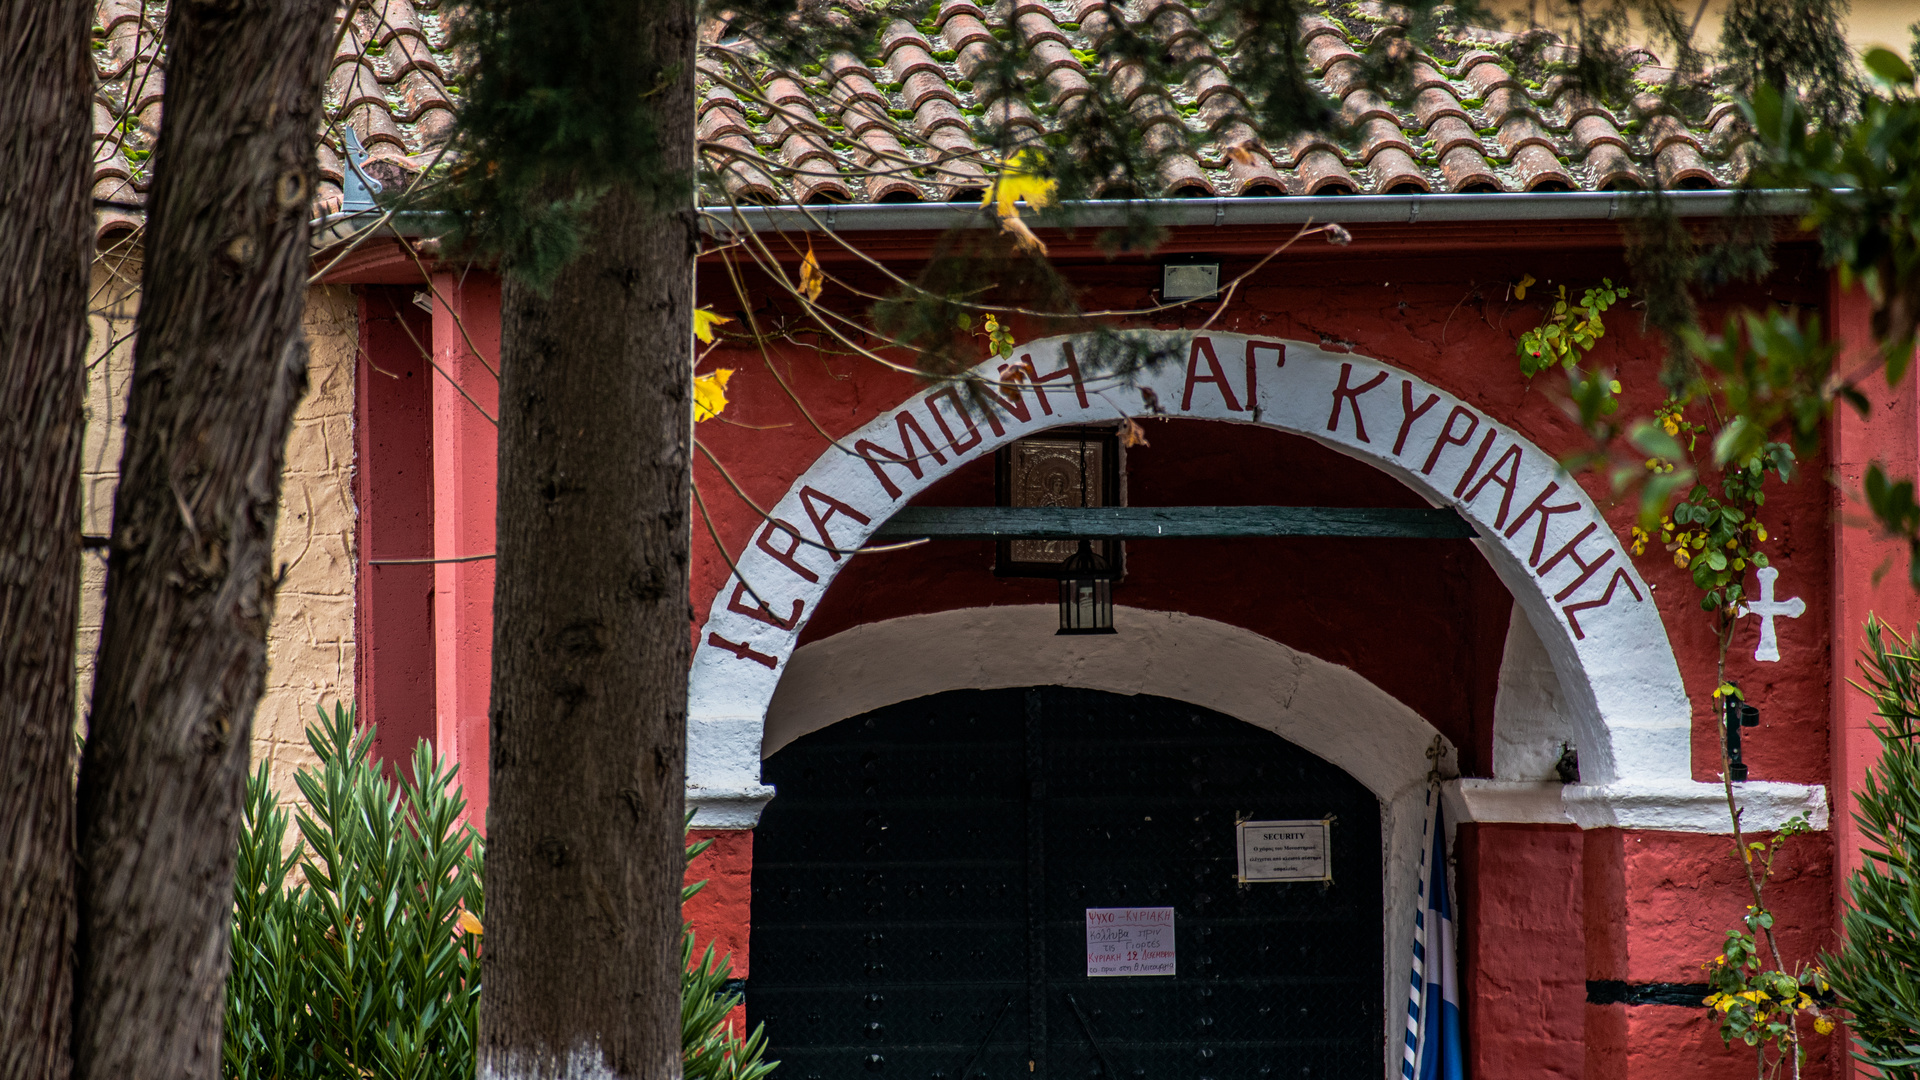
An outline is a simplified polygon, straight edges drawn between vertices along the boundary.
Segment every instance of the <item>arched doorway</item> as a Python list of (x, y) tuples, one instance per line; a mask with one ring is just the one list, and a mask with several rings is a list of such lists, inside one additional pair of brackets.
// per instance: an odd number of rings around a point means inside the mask
[[(826, 1080), (864, 1073), (941, 1080), (985, 1078), (1377, 1076), (1382, 1065), (1382, 838), (1378, 798), (1350, 775), (1271, 733), (1211, 710), (1165, 698), (1053, 686), (952, 692), (895, 704), (803, 736), (766, 759), (766, 780), (778, 790), (756, 829), (748, 1022), (766, 1023), (773, 1053), (794, 1077)], [(1239, 882), (1237, 821), (1328, 821), (1330, 882)], [(1088, 909), (1172, 910), (1172, 974), (1090, 976)]]

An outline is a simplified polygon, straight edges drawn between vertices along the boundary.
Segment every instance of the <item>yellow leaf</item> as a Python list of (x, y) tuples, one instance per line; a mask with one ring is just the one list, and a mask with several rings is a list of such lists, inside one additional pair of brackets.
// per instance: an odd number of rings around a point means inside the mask
[(732, 322), (732, 318), (718, 314), (706, 308), (694, 310), (694, 333), (700, 342), (711, 344), (715, 339), (714, 326)]
[(1522, 278), (1516, 283), (1514, 294), (1516, 299), (1524, 299), (1526, 294), (1527, 289), (1536, 283), (1535, 277), (1530, 274), (1524, 274)]
[(711, 373), (695, 376), (693, 393), (694, 397), (694, 413), (696, 422), (706, 421), (719, 415), (729, 404), (724, 391), (733, 372), (733, 369), (719, 369)]
[(1824, 1017), (1816, 1019), (1814, 1026), (1817, 1033), (1821, 1035), (1825, 1035), (1829, 1034), (1834, 1030), (1835, 1025), (1833, 1021)]
[[(1003, 164), (1002, 171), (982, 199), (983, 205), (992, 204), (1003, 221), (1019, 217), (1016, 202), (1025, 200), (1029, 208), (1037, 209), (1052, 204), (1057, 186), (1056, 182), (1042, 173), (1043, 159), (1032, 150), (1024, 150)], [(1015, 231), (1016, 238), (1021, 232)]]
[(482, 921), (470, 911), (461, 910), (457, 918), (458, 927), (464, 932), (471, 935), (479, 936), (484, 933)]
[(818, 299), (825, 285), (825, 279), (813, 250), (810, 246), (800, 268), (800, 291), (810, 303)]

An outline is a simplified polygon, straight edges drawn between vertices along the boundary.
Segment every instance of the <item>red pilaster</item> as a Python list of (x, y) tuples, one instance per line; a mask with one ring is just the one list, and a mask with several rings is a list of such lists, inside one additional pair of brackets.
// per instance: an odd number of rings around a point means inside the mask
[[(1833, 671), (1830, 802), (1835, 861), (1836, 924), (1848, 906), (1847, 879), (1861, 865), (1859, 828), (1852, 818), (1854, 796), (1880, 749), (1873, 731), (1873, 708), (1867, 697), (1844, 682), (1854, 677), (1865, 640), (1864, 625), (1871, 613), (1905, 635), (1913, 632), (1918, 606), (1909, 581), (1905, 545), (1880, 535), (1861, 497), (1867, 465), (1877, 460), (1894, 477), (1913, 477), (1920, 468), (1920, 408), (1916, 408), (1916, 376), (1910, 372), (1901, 385), (1889, 387), (1879, 371), (1869, 371), (1874, 351), (1869, 300), (1859, 288), (1843, 289), (1835, 279), (1829, 287), (1828, 316), (1832, 338), (1842, 344), (1836, 369), (1846, 375), (1868, 371), (1857, 383), (1872, 405), (1865, 418), (1846, 405), (1837, 406), (1832, 429), (1834, 536)], [(1837, 1076), (1855, 1076), (1854, 1062), (1839, 1054)]]
[(745, 979), (748, 975), (753, 837), (752, 830), (698, 830), (689, 835), (690, 841), (713, 840), (712, 846), (688, 866), (685, 876), (686, 883), (707, 882), (700, 892), (683, 906), (682, 917), (694, 928), (696, 957), (711, 943), (717, 956), (731, 956), (733, 977)]
[(378, 723), (374, 752), (379, 758), (403, 769), (418, 741), (435, 736), (435, 662), (432, 610), (433, 569), (430, 565), (381, 562), (399, 559), (427, 559), (433, 551), (433, 487), (431, 425), (432, 370), (421, 350), (432, 333), (428, 314), (408, 300), (410, 289), (368, 285), (360, 291), (360, 355), (356, 371), (355, 476), (359, 534), (356, 600), (357, 697), (360, 721)]
[[(1910, 374), (1899, 386), (1890, 388), (1879, 372), (1868, 372), (1857, 384), (1873, 406), (1866, 418), (1844, 405), (1837, 408), (1833, 425), (1834, 501), (1834, 585), (1833, 667), (1836, 685), (1832, 698), (1832, 824), (1837, 866), (1836, 883), (1844, 903), (1846, 875), (1860, 865), (1858, 827), (1851, 818), (1852, 794), (1859, 789), (1867, 767), (1877, 760), (1879, 745), (1872, 731), (1873, 709), (1865, 694), (1839, 683), (1857, 675), (1857, 662), (1865, 645), (1865, 621), (1873, 613), (1904, 635), (1912, 633), (1920, 609), (1909, 581), (1905, 545), (1880, 535), (1860, 495), (1869, 462), (1879, 461), (1894, 477), (1912, 477), (1920, 466), (1916, 379)], [(1838, 368), (1843, 374), (1864, 370), (1871, 364), (1873, 352), (1869, 301), (1859, 289), (1845, 290), (1834, 284), (1828, 303), (1833, 335), (1842, 345)]]
[(1484, 1077), (1582, 1078), (1586, 1062), (1586, 942), (1583, 921), (1583, 839), (1579, 829), (1569, 826), (1494, 824), (1461, 824), (1457, 840), (1462, 919), (1469, 1075)]
[[(438, 560), (458, 560), (494, 552), (497, 430), (492, 418), (498, 416), (499, 292), (496, 278), (478, 271), (437, 273), (433, 279), (432, 351), (436, 365), (432, 393), (433, 499), (433, 555)], [(439, 562), (434, 566), (435, 746), (459, 762), (471, 821), (484, 828), (487, 793), (488, 708), (494, 567), (490, 559)]]

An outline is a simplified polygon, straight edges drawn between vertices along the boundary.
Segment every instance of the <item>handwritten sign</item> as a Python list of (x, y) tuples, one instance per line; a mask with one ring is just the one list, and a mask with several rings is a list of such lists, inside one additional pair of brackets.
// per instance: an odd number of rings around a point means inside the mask
[(1086, 910), (1087, 971), (1088, 977), (1176, 975), (1174, 910), (1171, 906), (1142, 908), (1094, 908)]
[(1299, 821), (1246, 821), (1238, 824), (1239, 881), (1245, 882), (1294, 881), (1330, 881), (1332, 876), (1329, 858), (1329, 822), (1322, 820)]

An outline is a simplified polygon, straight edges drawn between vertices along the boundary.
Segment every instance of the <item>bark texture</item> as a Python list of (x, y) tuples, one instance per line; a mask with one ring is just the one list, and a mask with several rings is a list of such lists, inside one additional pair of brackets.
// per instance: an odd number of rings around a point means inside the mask
[(90, 225), (90, 105), (94, 77), (87, 44), (92, 5), (84, 0), (0, 0), (0, 228), (0, 492), (0, 1080), (57, 1080), (70, 1074), (74, 879), (73, 799), (75, 648), (80, 572), (80, 485)]
[[(545, 295), (508, 277), (502, 300), (502, 363), (488, 861), (488, 915), (479, 1072), (484, 1078), (639, 1078), (673, 1080), (681, 1076), (679, 915), (689, 624), (692, 261), (696, 236), (691, 208), (651, 212), (629, 194), (616, 191), (590, 215), (587, 252), (563, 270)], [(667, 168), (692, 175), (693, 145), (693, 6), (668, 2), (629, 49), (648, 50), (673, 76), (655, 95)]]
[(78, 804), (80, 858), (74, 1056), (81, 1079), (217, 1077), (233, 864), (254, 709), (264, 682), (266, 637), (276, 585), (270, 554), (286, 436), (305, 383), (306, 346), (301, 333), (323, 59), (333, 0), (175, 0), (169, 13), (166, 117), (156, 150), (136, 351), (110, 554), (108, 594)]

